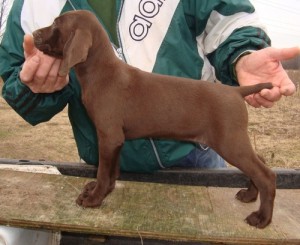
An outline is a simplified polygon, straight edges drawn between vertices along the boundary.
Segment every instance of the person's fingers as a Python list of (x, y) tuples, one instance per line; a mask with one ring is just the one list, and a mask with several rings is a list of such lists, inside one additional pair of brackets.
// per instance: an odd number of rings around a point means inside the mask
[(63, 77), (58, 75), (58, 71), (62, 60), (56, 59), (53, 64), (50, 70), (46, 79), (46, 81), (44, 84), (44, 90), (48, 92), (54, 92), (60, 90), (68, 84), (69, 78), (68, 76), (63, 76)]
[(54, 91), (58, 91), (64, 88), (69, 82), (69, 77), (68, 75), (66, 76), (62, 76), (64, 77), (60, 76), (58, 77), (56, 82), (53, 88)]
[(257, 108), (261, 107), (259, 103), (254, 99), (254, 95), (250, 95), (245, 97), (245, 101), (250, 105), (255, 108)]
[(288, 80), (290, 81), (282, 82), (282, 83), (280, 87), (280, 93), (283, 95), (288, 96), (293, 95), (296, 91), (296, 87), (294, 83), (289, 79)]
[(41, 61), (39, 67), (39, 69), (37, 70), (34, 78), (35, 82), (41, 83), (41, 84), (45, 82), (48, 78), (49, 72), (51, 71), (52, 67), (55, 62), (56, 59), (52, 57), (46, 55), (42, 55), (41, 57)]
[(259, 106), (260, 107), (271, 108), (273, 105), (274, 107), (274, 102), (266, 99), (259, 94), (255, 94), (253, 97), (256, 102)]
[(59, 71), (62, 61), (63, 60), (57, 60), (57, 61), (53, 66), (53, 71), (56, 75), (57, 77), (55, 85), (54, 83), (54, 88), (56, 91), (60, 90), (66, 86), (69, 82), (69, 75), (65, 76), (60, 76), (58, 75)]
[(280, 100), (281, 96), (280, 90), (278, 87), (274, 87), (271, 89), (264, 89), (259, 93), (252, 95), (251, 100), (251, 105), (257, 108), (260, 107), (270, 108), (273, 107), (276, 101)]
[(265, 107), (266, 108), (271, 108), (274, 104), (274, 102), (272, 101), (270, 101), (264, 98), (259, 94), (252, 94), (254, 95), (250, 95), (246, 97), (245, 98), (246, 102), (250, 105), (255, 108)]
[(275, 102), (279, 100), (280, 100), (281, 96), (280, 88), (275, 86), (271, 89), (263, 89), (259, 94), (260, 96), (266, 100), (270, 101)]
[(53, 87), (58, 78), (58, 70), (61, 62), (59, 61), (61, 60), (56, 59), (54, 60), (46, 79), (47, 79), (47, 82), (49, 87)]
[(27, 84), (33, 81), (35, 74), (38, 69), (40, 62), (40, 57), (38, 56), (34, 56), (31, 58), (26, 60), (23, 65), (22, 69), (20, 72), (20, 78), (23, 83)]

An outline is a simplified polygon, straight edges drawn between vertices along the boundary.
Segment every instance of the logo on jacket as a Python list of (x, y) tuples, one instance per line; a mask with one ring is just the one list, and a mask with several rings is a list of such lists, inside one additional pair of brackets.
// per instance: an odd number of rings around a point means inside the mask
[(159, 12), (165, 0), (141, 0), (139, 3), (139, 14), (135, 15), (132, 22), (129, 27), (129, 31), (131, 36), (133, 40), (138, 41), (142, 41), (148, 34), (150, 28), (151, 28), (152, 24), (151, 19), (153, 19)]

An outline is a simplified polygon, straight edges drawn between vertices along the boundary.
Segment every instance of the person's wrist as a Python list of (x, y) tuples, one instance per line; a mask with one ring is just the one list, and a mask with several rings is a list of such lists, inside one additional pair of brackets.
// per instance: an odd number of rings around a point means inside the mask
[(240, 84), (239, 82), (240, 78), (239, 80), (240, 76), (239, 78), (240, 71), (242, 71), (246, 65), (245, 66), (245, 62), (249, 56), (252, 52), (248, 51), (250, 52), (245, 52), (239, 56), (236, 60), (234, 64), (234, 73), (238, 83)]
[(239, 80), (238, 78), (238, 74), (241, 69), (242, 69), (244, 62), (248, 55), (252, 53), (254, 51), (246, 51), (242, 53), (233, 61), (233, 73), (237, 81)]
[(238, 74), (240, 70), (241, 70), (244, 65), (245, 60), (246, 60), (248, 55), (249, 55), (249, 53), (247, 54), (242, 55), (244, 56), (239, 57), (239, 58), (236, 62), (234, 68), (235, 75), (238, 77)]

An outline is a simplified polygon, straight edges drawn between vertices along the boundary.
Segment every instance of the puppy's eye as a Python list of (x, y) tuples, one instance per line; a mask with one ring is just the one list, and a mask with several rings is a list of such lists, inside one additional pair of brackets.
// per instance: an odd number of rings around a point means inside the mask
[(58, 28), (54, 28), (53, 31), (53, 35), (55, 36), (59, 36), (60, 34), (60, 32)]
[(60, 32), (58, 28), (52, 28), (51, 38), (52, 42), (57, 42), (60, 36)]

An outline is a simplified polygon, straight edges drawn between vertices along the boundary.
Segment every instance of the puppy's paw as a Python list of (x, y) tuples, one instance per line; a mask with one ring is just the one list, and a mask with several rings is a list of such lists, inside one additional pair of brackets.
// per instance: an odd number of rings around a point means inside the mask
[(96, 207), (101, 206), (104, 197), (100, 196), (102, 195), (96, 191), (97, 182), (93, 181), (94, 182), (88, 182), (90, 183), (86, 184), (82, 192), (78, 197), (76, 200), (76, 203), (81, 206), (84, 207)]
[(244, 220), (248, 223), (248, 224), (257, 228), (261, 228), (261, 229), (266, 227), (267, 225), (271, 223), (271, 221), (272, 217), (267, 217), (263, 212), (257, 211), (252, 213)]
[(86, 191), (90, 191), (94, 190), (95, 186), (96, 188), (97, 182), (96, 181), (92, 181), (88, 183), (84, 186), (83, 192)]
[(236, 194), (235, 198), (240, 201), (246, 203), (253, 202), (257, 200), (257, 194), (259, 193), (255, 192), (252, 192), (248, 190), (250, 189), (242, 189)]
[(94, 208), (101, 206), (102, 203), (104, 198), (103, 197), (99, 197), (92, 195), (94, 194), (81, 193), (76, 200), (76, 203), (81, 206), (85, 208), (87, 207)]

